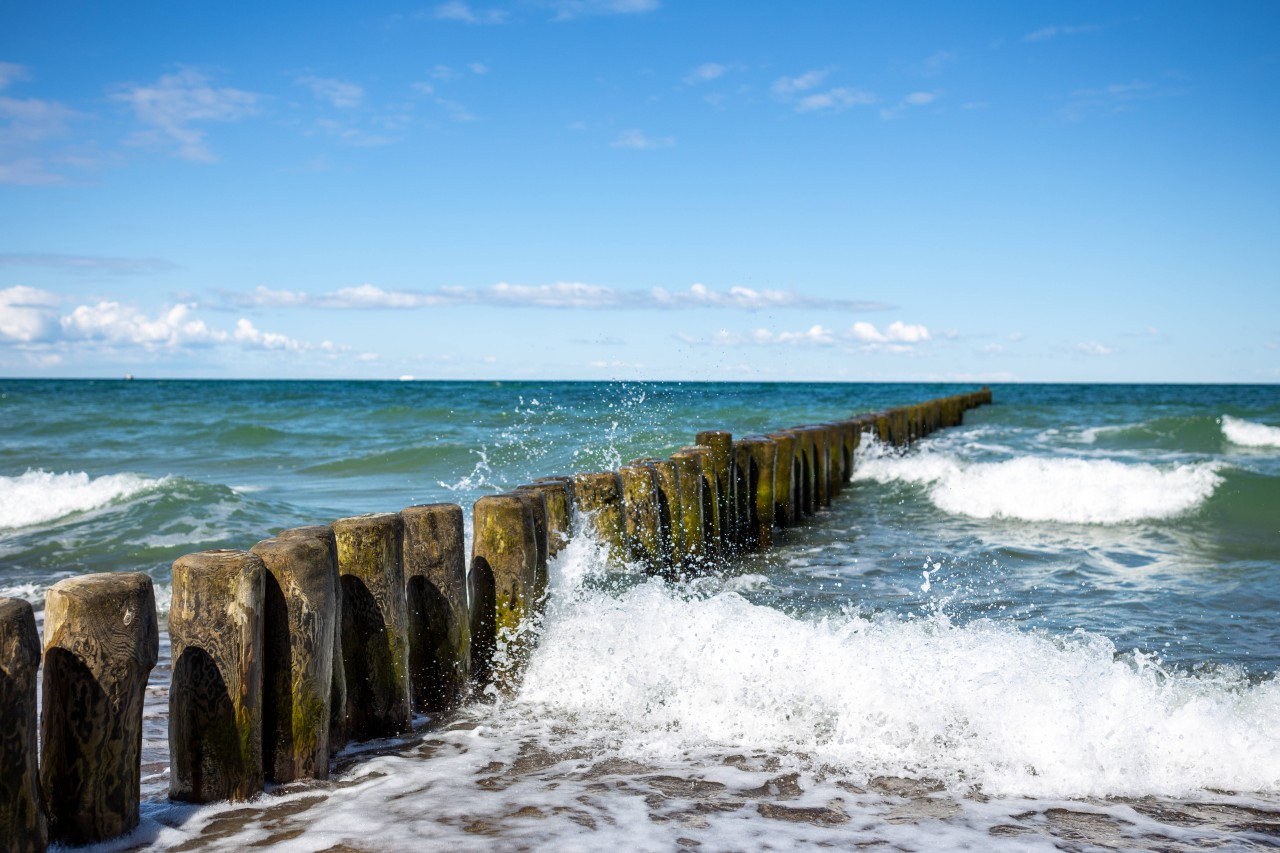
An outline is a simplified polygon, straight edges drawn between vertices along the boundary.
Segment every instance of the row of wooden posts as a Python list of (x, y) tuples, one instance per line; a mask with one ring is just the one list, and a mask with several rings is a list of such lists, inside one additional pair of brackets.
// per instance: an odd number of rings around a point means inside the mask
[[(410, 732), (414, 714), (453, 709), (474, 691), (510, 688), (529, 646), (523, 631), (542, 606), (548, 583), (547, 564), (570, 540), (575, 514), (592, 528), (612, 564), (674, 579), (704, 573), (736, 556), (772, 545), (775, 530), (791, 527), (830, 503), (849, 480), (863, 433), (897, 446), (962, 421), (964, 411), (992, 400), (985, 389), (834, 423), (804, 426), (735, 441), (728, 432), (707, 431), (666, 459), (640, 458), (613, 471), (538, 479), (509, 493), (481, 497), (474, 505), (470, 572), (465, 559), (462, 509), (452, 504), (423, 505), (284, 531), (245, 550), (211, 550), (181, 557), (173, 563), (169, 628), (173, 664), (169, 696), (170, 798), (191, 803), (249, 799), (271, 782), (327, 778), (332, 756), (349, 742)], [(145, 686), (158, 657), (159, 629), (151, 579), (143, 572), (84, 575), (56, 583), (45, 596), (43, 653), (31, 605), (22, 599), (0, 599), (0, 837), (7, 851), (41, 851), (49, 840), (82, 845), (128, 833), (139, 822), (141, 729)], [(42, 707), (37, 741), (36, 673), (43, 657)]]

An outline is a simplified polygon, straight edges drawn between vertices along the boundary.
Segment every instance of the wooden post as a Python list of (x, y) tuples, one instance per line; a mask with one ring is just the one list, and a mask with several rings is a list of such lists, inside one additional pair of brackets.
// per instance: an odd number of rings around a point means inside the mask
[(659, 518), (661, 528), (662, 574), (669, 579), (674, 578), (674, 571), (680, 561), (683, 548), (681, 502), (678, 471), (675, 463), (668, 459), (642, 458), (628, 464), (644, 464), (654, 471)]
[(172, 596), (169, 623), (173, 663), (170, 696), (169, 726), (171, 799), (198, 803), (249, 799), (263, 790), (262, 735), (262, 660), (265, 569), (260, 558), (248, 551), (218, 550), (185, 555), (172, 565)]
[(828, 423), (822, 425), (827, 449), (825, 456), (827, 460), (829, 498), (832, 502), (839, 496), (843, 482), (843, 441), (841, 429), (837, 424)]
[(357, 740), (391, 736), (410, 731), (411, 721), (408, 664), (407, 611), (403, 564), (403, 523), (397, 513), (373, 513), (333, 521), (343, 602), (342, 612), (343, 650), (348, 699), (347, 713), (349, 736)]
[(624, 521), (631, 559), (643, 566), (648, 574), (658, 574), (664, 570), (663, 535), (656, 476), (654, 469), (645, 464), (630, 464), (621, 467), (618, 472), (622, 486)]
[[(479, 670), (476, 674), (485, 684), (494, 683), (501, 687), (509, 687), (523, 665), (529, 643), (521, 634), (537, 604), (537, 571), (538, 551), (533, 513), (527, 502), (516, 494), (482, 496), (473, 507), (473, 538), (471, 574), (491, 579), (493, 592), (491, 616), (482, 623), (483, 636), (473, 636), (473, 651), (480, 650)], [(504, 648), (506, 653), (499, 660), (498, 653)]]
[(76, 845), (96, 843), (131, 831), (139, 821), (140, 763), (143, 706), (149, 673), (157, 661), (159, 636), (153, 588), (150, 577), (142, 573), (103, 573), (67, 578), (46, 591), (43, 695), (41, 723), (41, 781), (48, 813), (50, 839)]
[(797, 520), (797, 495), (796, 484), (798, 465), (796, 454), (796, 435), (791, 432), (769, 433), (766, 437), (775, 442), (776, 452), (774, 490), (775, 509), (774, 514), (775, 524), (783, 528), (793, 526)]
[(41, 658), (40, 639), (31, 605), (26, 600), (0, 597), (0, 730), (3, 734), (0, 738), (0, 838), (13, 853), (43, 853), (47, 844), (47, 827), (38, 771), (37, 746), (37, 674)]
[(545, 498), (547, 521), (548, 557), (553, 559), (568, 543), (572, 535), (573, 507), (571, 480), (545, 479), (518, 487), (517, 491), (533, 490), (541, 492)]
[(742, 479), (750, 495), (749, 532), (748, 547), (753, 550), (766, 549), (772, 545), (772, 531), (775, 513), (774, 487), (777, 444), (771, 439), (763, 437), (748, 437), (734, 442), (738, 468), (745, 475)]
[(708, 560), (713, 560), (720, 554), (719, 543), (722, 539), (722, 521), (719, 511), (719, 499), (715, 465), (711, 448), (701, 445), (681, 447), (680, 452), (695, 455), (698, 460), (702, 479), (703, 499), (703, 540), (704, 554)]
[(294, 535), (261, 540), (251, 549), (262, 561), (266, 570), (265, 587), (263, 682), (263, 758), (266, 780), (279, 783), (303, 779), (327, 779), (329, 767), (334, 635), (339, 620), (337, 567), (334, 552), (325, 538)]
[(607, 558), (611, 568), (620, 569), (624, 567), (629, 553), (625, 529), (621, 482), (617, 472), (610, 471), (597, 473), (583, 473), (575, 476), (574, 486), (578, 510), (587, 517), (599, 541), (607, 550)]
[(696, 434), (696, 443), (710, 448), (717, 490), (717, 506), (720, 519), (720, 535), (717, 545), (723, 553), (730, 553), (735, 547), (740, 538), (740, 527), (742, 523), (738, 516), (738, 497), (736, 493), (735, 458), (731, 433), (726, 431), (701, 431)]
[(419, 712), (441, 712), (458, 706), (466, 694), (470, 676), (470, 623), (468, 609), (463, 513), (459, 505), (443, 503), (408, 507), (400, 512), (403, 525), (403, 553), (407, 606), (407, 633), (412, 710)]
[(330, 714), (328, 737), (329, 755), (333, 756), (347, 745), (347, 695), (345, 669), (342, 651), (342, 629), (341, 618), (342, 608), (341, 585), (337, 568), (336, 541), (332, 528), (326, 525), (313, 525), (283, 530), (275, 535), (277, 539), (303, 538), (319, 540), (329, 554), (333, 567), (333, 586), (334, 614), (332, 653), (332, 674), (329, 704)]
[(851, 419), (840, 422), (841, 434), (841, 447), (842, 461), (841, 470), (843, 483), (847, 484), (851, 481), (854, 468), (854, 460), (857, 443), (857, 423)]
[(679, 451), (670, 457), (676, 471), (679, 491), (679, 548), (676, 561), (681, 571), (688, 574), (696, 574), (702, 571), (706, 555), (704, 543), (704, 521), (703, 514), (705, 506), (702, 471), (700, 458), (695, 454)]

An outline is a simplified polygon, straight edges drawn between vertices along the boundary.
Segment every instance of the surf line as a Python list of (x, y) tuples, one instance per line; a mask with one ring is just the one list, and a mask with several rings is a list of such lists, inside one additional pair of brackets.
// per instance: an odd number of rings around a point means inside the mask
[[(333, 757), (349, 743), (411, 733), (415, 714), (448, 712), (469, 699), (514, 690), (532, 649), (534, 625), (548, 596), (548, 561), (588, 524), (613, 568), (680, 580), (707, 574), (774, 543), (775, 531), (804, 523), (842, 494), (864, 434), (901, 447), (942, 428), (960, 425), (967, 410), (992, 402), (991, 390), (974, 391), (827, 423), (794, 427), (736, 440), (726, 431), (704, 431), (666, 458), (642, 457), (611, 471), (547, 477), (474, 503), (469, 571), (461, 506), (431, 503), (283, 531), (244, 550), (213, 550), (184, 555), (173, 563), (169, 627), (173, 663), (169, 695), (170, 799), (198, 803), (251, 800), (271, 783), (327, 779)], [(139, 823), (142, 719), (147, 677), (157, 661), (159, 632), (152, 580), (144, 573), (99, 573), (64, 579), (47, 590), (43, 644), (29, 602), (0, 597), (0, 828), (10, 851), (43, 851), (50, 842), (84, 845), (128, 834)], [(36, 675), (42, 665), (42, 712), (37, 719)]]

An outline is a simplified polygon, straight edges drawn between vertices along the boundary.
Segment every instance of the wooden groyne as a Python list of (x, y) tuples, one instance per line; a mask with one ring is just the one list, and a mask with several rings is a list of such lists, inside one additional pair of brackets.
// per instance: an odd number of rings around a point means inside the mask
[[(985, 389), (832, 422), (798, 426), (736, 439), (726, 431), (704, 431), (666, 458), (641, 457), (611, 471), (544, 477), (506, 493), (481, 497), (473, 506), (470, 560), (464, 554), (463, 509), (453, 504), (422, 505), (283, 531), (244, 550), (216, 550), (185, 555), (174, 562), (169, 628), (173, 660), (169, 699), (170, 793), (172, 800), (206, 802), (252, 799), (270, 783), (328, 778), (331, 758), (349, 742), (411, 732), (414, 713), (449, 711), (471, 696), (513, 689), (532, 649), (533, 631), (548, 593), (548, 565), (578, 529), (588, 529), (604, 548), (610, 567), (678, 580), (707, 574), (773, 545), (782, 531), (804, 523), (838, 498), (851, 478), (864, 435), (897, 447), (962, 422), (965, 411), (992, 401)], [(139, 823), (142, 706), (148, 675), (157, 661), (159, 632), (152, 582), (144, 573), (82, 575), (56, 583), (46, 594), (43, 647), (30, 603), (0, 598), (0, 841), (6, 851), (43, 851), (48, 843), (89, 844), (128, 833)], [(37, 673), (43, 664), (41, 714), (37, 721)]]

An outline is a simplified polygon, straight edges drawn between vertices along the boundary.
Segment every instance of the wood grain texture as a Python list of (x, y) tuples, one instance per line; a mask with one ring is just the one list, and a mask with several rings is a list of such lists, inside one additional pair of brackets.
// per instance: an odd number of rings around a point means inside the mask
[(21, 853), (39, 853), (47, 847), (47, 826), (38, 772), (37, 733), (37, 674), (41, 659), (40, 641), (32, 606), (25, 600), (0, 597), (0, 837), (6, 849)]
[(169, 628), (174, 662), (170, 692), (169, 736), (171, 759), (170, 798), (193, 803), (249, 799), (262, 791), (264, 776), (262, 756), (263, 632), (266, 569), (258, 556), (246, 551), (218, 550), (185, 555), (174, 562)]
[(347, 691), (347, 718), (349, 737), (357, 740), (391, 736), (411, 730), (411, 712), (408, 649), (407, 604), (403, 564), (403, 523), (397, 513), (375, 513), (336, 520), (332, 525), (336, 540), (339, 575), (342, 588), (342, 642)]
[(461, 507), (454, 504), (433, 504), (408, 507), (400, 512), (403, 523), (403, 552), (407, 605), (410, 680), (412, 707), (417, 712), (438, 712), (457, 707), (465, 697), (469, 688), (471, 652), (471, 623), (469, 618), (463, 514)]
[(492, 577), (493, 597), (492, 635), (483, 638), (483, 648), (490, 653), (490, 660), (481, 662), (481, 676), (502, 689), (511, 687), (522, 669), (529, 648), (522, 629), (535, 612), (538, 586), (537, 574), (538, 551), (533, 513), (527, 501), (514, 494), (483, 496), (473, 506), (473, 542), (471, 571), (482, 578)]
[(251, 550), (262, 560), (265, 568), (263, 743), (264, 769), (268, 781), (280, 783), (301, 779), (328, 779), (334, 635), (338, 617), (338, 577), (335, 553), (328, 539), (320, 536), (285, 536), (260, 541)]
[(332, 679), (330, 698), (329, 752), (331, 758), (347, 744), (347, 722), (346, 718), (347, 700), (346, 680), (342, 649), (341, 602), (341, 585), (336, 568), (336, 541), (332, 528), (324, 524), (286, 529), (276, 534), (276, 538), (317, 538), (323, 541), (333, 556), (335, 571), (334, 582), (335, 620), (334, 629)]
[(60, 581), (46, 592), (43, 693), (41, 725), (41, 781), (48, 812), (51, 840), (80, 845), (106, 840), (133, 830), (139, 819), (142, 714), (148, 677), (158, 658), (159, 635), (153, 587), (150, 577), (142, 573), (89, 574)]
[(710, 448), (717, 486), (717, 504), (721, 522), (720, 546), (723, 552), (731, 552), (741, 538), (740, 527), (744, 522), (739, 516), (738, 497), (736, 493), (735, 458), (733, 451), (732, 433), (726, 431), (710, 430), (696, 433), (696, 444)]
[(528, 490), (536, 490), (542, 493), (545, 499), (547, 515), (548, 556), (553, 559), (568, 543), (572, 535), (573, 515), (572, 489), (570, 483), (560, 479), (539, 481), (518, 487), (517, 491)]

